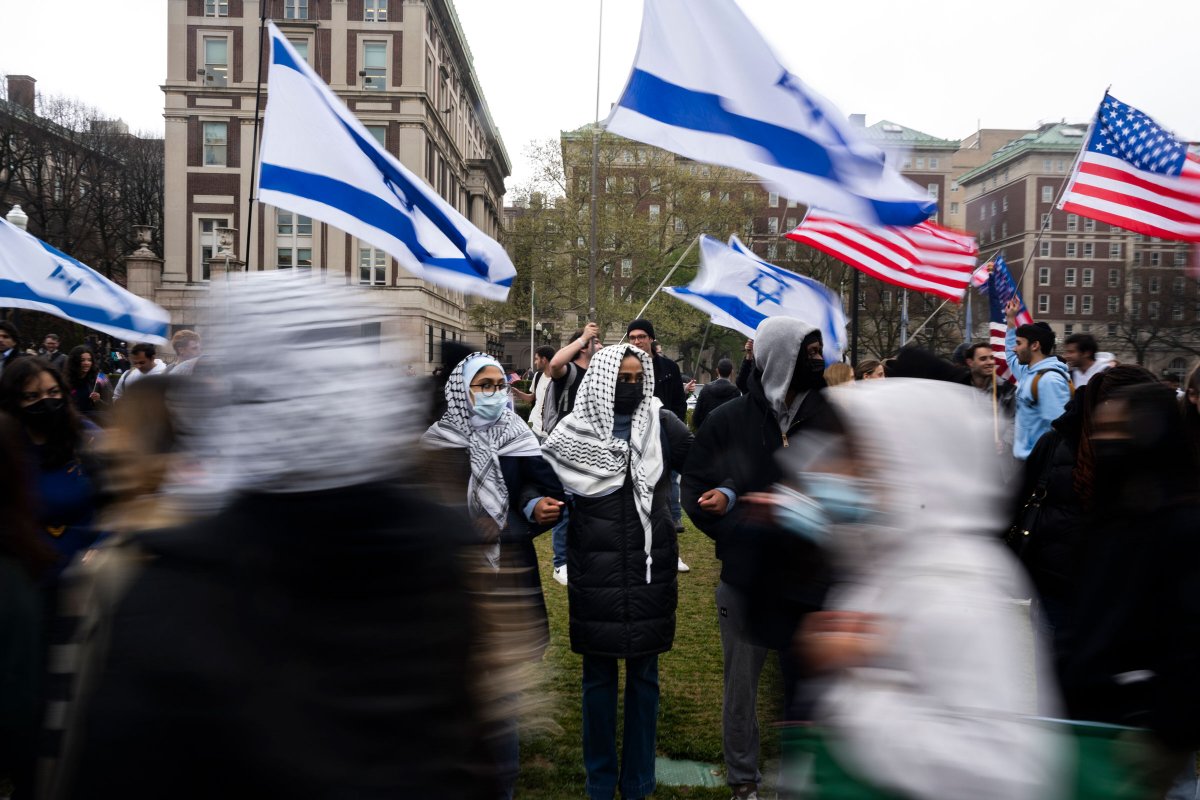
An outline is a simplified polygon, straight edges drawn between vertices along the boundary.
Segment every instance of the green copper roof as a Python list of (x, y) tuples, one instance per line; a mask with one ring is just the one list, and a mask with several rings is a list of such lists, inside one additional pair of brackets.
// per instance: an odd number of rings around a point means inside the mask
[(876, 144), (885, 146), (889, 144), (902, 145), (909, 147), (948, 149), (957, 150), (960, 144), (959, 140), (949, 140), (941, 138), (886, 120), (882, 120), (863, 129), (867, 139)]
[(1083, 144), (1087, 129), (1087, 124), (1049, 123), (1006, 144), (997, 150), (988, 162), (959, 177), (959, 183), (964, 184), (976, 179), (998, 167), (1034, 152), (1047, 152), (1074, 156)]

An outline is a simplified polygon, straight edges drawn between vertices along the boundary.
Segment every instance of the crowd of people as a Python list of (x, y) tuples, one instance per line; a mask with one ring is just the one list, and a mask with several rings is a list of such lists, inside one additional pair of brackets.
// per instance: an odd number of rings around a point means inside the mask
[[(618, 337), (589, 322), (562, 347), (537, 349), (529, 392), (518, 391), (495, 357), (447, 347), (434, 398), (402, 369), (404, 343), (365, 335), (380, 314), (353, 289), (336, 294), (299, 276), (262, 274), (227, 288), (204, 333), (176, 332), (168, 365), (152, 345), (134, 344), (126, 371), (88, 343), (60, 353), (58, 336), (46, 336), (41, 354), (21, 353), (19, 331), (0, 321), (0, 536), (1, 772), (17, 797), (196, 796), (226, 793), (232, 774), (245, 795), (512, 798), (520, 771), (520, 723), (549, 713), (533, 680), (551, 638), (534, 539), (550, 531), (553, 579), (567, 588), (570, 648), (581, 657), (582, 758), (589, 798), (643, 798), (655, 791), (660, 657), (674, 646), (684, 515), (712, 541), (721, 569), (715, 592), (723, 674), (722, 737), (725, 777), (734, 800), (755, 800), (764, 784), (758, 685), (769, 658), (780, 663), (779, 720), (818, 722), (844, 768), (880, 790), (911, 798), (1065, 798), (1073, 756), (1061, 733), (1034, 715), (1128, 726), (1145, 754), (1130, 770), (1152, 796), (1194, 797), (1200, 711), (1200, 578), (1194, 531), (1200, 520), (1200, 371), (1177, 394), (1140, 366), (1117, 364), (1089, 335), (1068, 336), (1061, 361), (1049, 325), (1009, 323), (1002, 379), (989, 343), (967, 343), (950, 361), (913, 347), (885, 359), (827, 366), (821, 330), (804, 319), (766, 318), (736, 364), (723, 357), (689, 413), (686, 397), (697, 388), (661, 350), (652, 319), (632, 319)], [(248, 340), (272, 355), (264, 364), (243, 358)], [(1026, 665), (1021, 642), (1032, 624), (1036, 661)]]

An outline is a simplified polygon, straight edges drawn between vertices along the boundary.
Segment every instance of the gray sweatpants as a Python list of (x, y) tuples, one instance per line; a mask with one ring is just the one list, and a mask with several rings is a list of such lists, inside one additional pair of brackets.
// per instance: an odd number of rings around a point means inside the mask
[(759, 768), (760, 735), (756, 705), (760, 677), (769, 649), (753, 643), (745, 629), (746, 604), (741, 592), (720, 581), (715, 592), (724, 664), (724, 689), (722, 721), (723, 748), (728, 784), (732, 786), (749, 783), (759, 784), (762, 778)]

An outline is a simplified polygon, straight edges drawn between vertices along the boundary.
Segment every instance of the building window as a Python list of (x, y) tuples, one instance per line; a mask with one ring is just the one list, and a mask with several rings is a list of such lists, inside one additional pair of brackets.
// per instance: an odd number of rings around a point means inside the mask
[(1135, 294), (1140, 294), (1142, 291), (1142, 283), (1140, 275), (1134, 275), (1131, 279), (1131, 291)]
[(1064, 323), (1064, 335), (1068, 337), (1074, 333), (1074, 324), (1070, 323)]
[(1051, 161), (1048, 159), (1043, 159), (1043, 172), (1051, 172)]
[(1051, 215), (1048, 213), (1042, 213), (1040, 219), (1040, 229), (1045, 230), (1050, 227)]
[(997, 204), (994, 199), (990, 204), (990, 214), (994, 217), (997, 213)]
[(201, 274), (202, 280), (210, 280), (210, 268), (209, 261), (216, 251), (217, 238), (216, 229), (222, 227), (228, 227), (229, 223), (228, 218), (199, 218), (199, 238)]
[(217, 87), (224, 87), (228, 85), (228, 37), (203, 37), (204, 71), (204, 82), (206, 86)]
[(957, 214), (959, 211), (959, 203), (955, 202), (950, 203), (950, 214)]
[(658, 221), (661, 213), (661, 206), (657, 204), (651, 204), (648, 209), (648, 213), (650, 221)]
[(929, 160), (929, 169), (939, 169), (939, 159), (932, 156)]
[(228, 123), (222, 122), (202, 122), (203, 140), (203, 166), (226, 166), (227, 162), (228, 130)]
[(778, 253), (777, 244), (773, 242), (767, 244), (766, 251), (766, 257), (768, 261), (776, 261)]
[(306, 63), (311, 63), (309, 59), (309, 43), (307, 39), (290, 38), (289, 36), (288, 42), (296, 51)]
[(1009, 211), (1009, 201), (1007, 196), (1002, 197), (1002, 211)]
[(1132, 264), (1135, 266), (1140, 266), (1142, 262), (1141, 251), (1132, 253)]
[(1083, 258), (1094, 258), (1094, 244), (1090, 242), (1085, 242), (1083, 245)]
[(1160, 293), (1161, 287), (1161, 280), (1159, 276), (1149, 276), (1149, 292), (1152, 294), (1156, 294)]
[(632, 177), (624, 177), (622, 180), (622, 192), (628, 194), (634, 194), (636, 191), (636, 179)]
[(1096, 228), (1096, 223), (1094, 219), (1087, 218), (1084, 222), (1084, 232), (1095, 232)]
[(1148, 304), (1148, 319), (1155, 320), (1159, 319), (1160, 313), (1160, 305), (1158, 301), (1150, 301)]
[(1150, 252), (1150, 267), (1156, 267), (1160, 266), (1161, 262), (1161, 255), (1158, 251)]
[(1083, 295), (1081, 298), (1081, 313), (1084, 315), (1091, 315), (1093, 312), (1093, 295)]
[(662, 187), (662, 183), (661, 178), (657, 177), (651, 177), (650, 182), (650, 191), (654, 193), (660, 192)]
[(1050, 286), (1051, 280), (1051, 271), (1049, 267), (1039, 267), (1038, 272), (1038, 286)]
[(229, 15), (229, 5), (228, 0), (205, 0), (205, 5), (204, 16), (209, 17), (225, 17)]
[(774, 217), (767, 218), (767, 230), (769, 234), (779, 234), (779, 219)]
[(364, 21), (373, 22), (386, 22), (388, 18), (388, 0), (365, 0), (364, 5)]
[(1180, 248), (1175, 252), (1173, 260), (1173, 265), (1178, 267), (1187, 265), (1187, 248)]
[(797, 247), (796, 241), (789, 241), (785, 247), (785, 255), (787, 259), (792, 260), (796, 259)]
[(1073, 315), (1076, 313), (1076, 295), (1066, 295), (1064, 298), (1064, 314)]
[(385, 125), (367, 125), (365, 126), (369, 133), (373, 136), (380, 146), (386, 149), (387, 143), (386, 144), (387, 126)]
[(1135, 320), (1140, 320), (1141, 317), (1142, 305), (1140, 301), (1132, 301), (1130, 308), (1130, 317)]
[(1108, 274), (1108, 288), (1117, 288), (1120, 284), (1120, 269), (1109, 269)]
[(285, 19), (294, 19), (301, 20), (308, 19), (308, 10), (309, 0), (285, 0)]
[(1002, 221), (1001, 226), (1001, 237), (1003, 238), (1008, 236), (1008, 228), (1007, 221)]
[(1090, 268), (1085, 268), (1082, 272), (1082, 286), (1086, 288), (1092, 287), (1094, 283), (1094, 269)]
[(779, 196), (777, 193), (772, 192), (768, 194), (768, 207), (774, 208), (778, 206)]
[(1039, 257), (1049, 257), (1051, 253), (1051, 243), (1048, 241), (1041, 241), (1039, 244)]
[(1045, 184), (1041, 189), (1041, 202), (1045, 203), (1049, 203), (1053, 201), (1053, 187)]
[(363, 43), (363, 90), (384, 91), (387, 87), (387, 50), (385, 42), (369, 41)]
[(1109, 254), (1110, 259), (1116, 259), (1121, 257), (1122, 247), (1121, 243), (1110, 243)]
[(1177, 303), (1172, 305), (1171, 310), (1171, 316), (1173, 321), (1182, 321), (1184, 317), (1183, 310), (1183, 306)]
[(1118, 296), (1110, 295), (1107, 299), (1107, 312), (1111, 315), (1118, 313), (1120, 300)]
[(632, 277), (633, 263), (631, 258), (624, 258), (621, 260), (620, 271), (621, 277), (627, 278)]
[(276, 213), (276, 267), (280, 269), (293, 268), (312, 268), (312, 249), (313, 225), (312, 218), (279, 209)]
[(986, 220), (986, 206), (982, 204), (980, 206), (980, 221)]
[(927, 184), (927, 191), (930, 197), (937, 199), (939, 195), (940, 188), (938, 184), (934, 183), (929, 183), (931, 184)]
[(1069, 267), (1065, 269), (1065, 280), (1064, 285), (1067, 287), (1075, 287), (1077, 284), (1077, 269), (1075, 268)]
[(1067, 232), (1076, 232), (1078, 228), (1078, 215), (1074, 214), (1067, 214)]
[(1077, 244), (1074, 242), (1068, 242), (1066, 248), (1066, 254), (1068, 258), (1072, 258), (1076, 257), (1077, 253)]
[(918, 157), (916, 160), (916, 167), (919, 171), (925, 169), (925, 157)]
[(1176, 276), (1172, 282), (1172, 292), (1175, 294), (1181, 294), (1185, 291), (1186, 283), (1185, 278), (1181, 276)]
[(1044, 315), (1049, 313), (1050, 301), (1050, 295), (1043, 294), (1038, 296), (1038, 311), (1039, 315)]
[(387, 254), (383, 251), (370, 247), (359, 247), (359, 283), (363, 285), (375, 285), (379, 286), (386, 285), (387, 261)]
[(907, 170), (912, 168), (913, 161), (911, 157), (905, 157), (902, 162), (901, 170)]

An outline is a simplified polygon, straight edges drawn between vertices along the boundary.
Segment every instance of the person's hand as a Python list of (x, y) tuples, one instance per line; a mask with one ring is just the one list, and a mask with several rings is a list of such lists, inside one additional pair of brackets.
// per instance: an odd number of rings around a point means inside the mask
[(710, 489), (702, 494), (698, 500), (698, 504), (701, 509), (717, 516), (722, 516), (728, 511), (728, 498), (724, 493), (717, 489)]
[(96, 402), (100, 401), (101, 397), (100, 393), (94, 391), (90, 393), (89, 398), (92, 402)]
[(1006, 305), (1004, 309), (1010, 325), (1014, 323), (1016, 317), (1020, 310), (1020, 300), (1014, 295)]
[(585, 326), (582, 334), (579, 340), (581, 348), (586, 346), (594, 340), (598, 340), (599, 336), (599, 328), (597, 323), (593, 322), (589, 322)]
[(561, 517), (562, 512), (563, 502), (550, 497), (542, 497), (535, 506), (533, 513), (534, 521), (540, 525), (548, 525), (556, 523)]
[(747, 339), (744, 345), (745, 360), (754, 360), (754, 339)]
[(685, 386), (685, 393), (690, 394), (694, 391), (697, 385), (695, 379), (691, 379)]
[(855, 667), (870, 666), (884, 647), (884, 628), (878, 615), (852, 611), (823, 611), (808, 613), (793, 643), (799, 657), (813, 672), (825, 672)]

